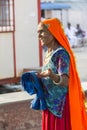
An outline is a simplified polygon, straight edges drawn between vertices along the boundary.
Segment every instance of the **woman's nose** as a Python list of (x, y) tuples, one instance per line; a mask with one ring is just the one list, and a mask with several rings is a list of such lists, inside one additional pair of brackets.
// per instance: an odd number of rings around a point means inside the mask
[(43, 33), (38, 33), (38, 37), (40, 38), (43, 37)]

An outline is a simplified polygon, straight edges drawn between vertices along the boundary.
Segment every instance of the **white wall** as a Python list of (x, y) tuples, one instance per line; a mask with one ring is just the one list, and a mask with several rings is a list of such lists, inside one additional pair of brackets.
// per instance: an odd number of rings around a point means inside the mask
[(87, 2), (84, 3), (84, 2), (80, 3), (74, 3), (71, 5), (71, 9), (69, 11), (69, 20), (73, 26), (76, 26), (77, 22), (78, 23), (81, 25), (82, 29), (86, 30), (87, 32)]
[[(38, 16), (37, 0), (15, 0), (14, 2), (15, 6), (14, 11), (15, 9), (15, 37), (16, 61), (16, 67), (17, 77), (22, 72), (24, 68), (28, 68), (39, 67), (39, 44), (37, 34)], [(13, 37), (11, 32), (9, 33), (10, 32), (6, 33), (6, 32), (4, 33), (0, 33), (0, 79), (14, 77), (14, 63), (13, 46)]]
[(41, 2), (54, 2), (56, 0), (41, 0)]
[(39, 65), (39, 48), (37, 34), (38, 15), (37, 8), (37, 0), (31, 0), (33, 1), (25, 0), (15, 0), (15, 14), (16, 18), (15, 19), (16, 30), (15, 35), (16, 33), (16, 55), (17, 71), (18, 76), (20, 73), (23, 69), (23, 68), (27, 68), (38, 67)]
[(11, 77), (15, 76), (14, 75), (14, 70), (13, 55), (13, 49), (12, 34), (10, 33), (0, 33), (0, 79), (7, 78), (10, 76)]

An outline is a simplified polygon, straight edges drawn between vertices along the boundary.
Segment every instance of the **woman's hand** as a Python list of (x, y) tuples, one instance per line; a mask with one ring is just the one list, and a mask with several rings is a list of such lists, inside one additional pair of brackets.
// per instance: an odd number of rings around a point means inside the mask
[(49, 69), (45, 71), (40, 73), (37, 73), (37, 75), (39, 78), (46, 77), (50, 77), (52, 73), (52, 71), (53, 70)]
[[(52, 71), (49, 67), (49, 69), (43, 72), (39, 73), (37, 73), (37, 76), (40, 78), (46, 77), (50, 77), (53, 81), (59, 84), (60, 80), (60, 76), (52, 72)], [(62, 80), (60, 84), (60, 85), (64, 86), (68, 86), (68, 79), (69, 79), (68, 75), (64, 74), (62, 75), (61, 76)]]

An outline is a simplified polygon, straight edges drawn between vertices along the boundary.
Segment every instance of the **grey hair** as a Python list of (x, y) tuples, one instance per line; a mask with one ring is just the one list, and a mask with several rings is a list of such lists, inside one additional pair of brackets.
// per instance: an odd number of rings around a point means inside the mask
[(48, 28), (49, 28), (50, 24), (43, 24)]

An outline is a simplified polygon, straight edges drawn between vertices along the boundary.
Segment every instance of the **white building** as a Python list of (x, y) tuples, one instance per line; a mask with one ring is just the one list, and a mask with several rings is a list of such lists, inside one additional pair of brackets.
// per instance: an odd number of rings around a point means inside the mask
[[(64, 9), (62, 12), (62, 21), (64, 25), (65, 28), (68, 20), (69, 23), (70, 22), (73, 26), (77, 26), (76, 25), (78, 22), (80, 24), (82, 29), (86, 31), (87, 31), (87, 21), (86, 23), (87, 19), (87, 0), (40, 0), (43, 2), (56, 2), (64, 4), (66, 4), (70, 5), (71, 8), (66, 12)], [(60, 20), (60, 15), (59, 11), (54, 11), (50, 12), (49, 10), (50, 13), (48, 14), (48, 18), (50, 14), (51, 17), (58, 17)], [(47, 14), (46, 12), (46, 16), (47, 18)]]
[(39, 54), (40, 52), (38, 41), (37, 30), (38, 21), (40, 20), (40, 0), (0, 0), (0, 84), (9, 83), (11, 83), (19, 81), (21, 73), (23, 72), (23, 69), (28, 68), (32, 68), (39, 67), (41, 64), (41, 59)]

